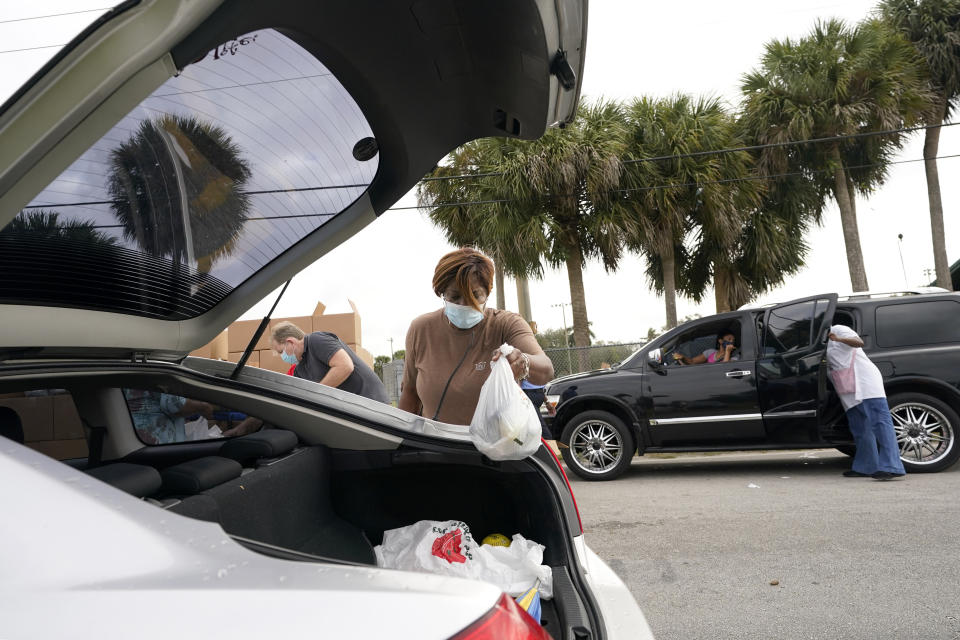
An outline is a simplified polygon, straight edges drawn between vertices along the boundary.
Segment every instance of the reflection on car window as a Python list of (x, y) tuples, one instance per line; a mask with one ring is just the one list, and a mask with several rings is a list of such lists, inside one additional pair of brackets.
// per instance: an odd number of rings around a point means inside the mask
[(813, 344), (821, 330), (830, 300), (807, 301), (775, 308), (770, 311), (764, 331), (764, 347), (765, 355), (780, 354), (805, 348)]
[[(327, 68), (298, 44), (274, 30), (262, 30), (226, 42), (167, 81), (125, 117), (29, 203), (12, 222), (0, 230), (0, 271), (7, 275), (0, 284), (0, 300), (32, 304), (49, 303), (171, 319), (184, 319), (203, 313), (273, 259), (355, 202), (371, 183), (379, 166), (370, 128), (355, 101)], [(354, 156), (354, 149), (361, 140), (371, 152)]]
[(241, 428), (245, 433), (257, 429), (263, 424), (255, 418), (242, 413), (215, 406), (209, 403), (157, 390), (135, 389), (123, 389), (137, 437), (145, 444), (168, 444), (222, 438), (236, 434), (238, 425), (250, 426), (249, 430)]
[(20, 392), (0, 394), (0, 436), (23, 444), (39, 452), (59, 460), (86, 458), (89, 452), (82, 423), (71, 394), (65, 389), (37, 389)]

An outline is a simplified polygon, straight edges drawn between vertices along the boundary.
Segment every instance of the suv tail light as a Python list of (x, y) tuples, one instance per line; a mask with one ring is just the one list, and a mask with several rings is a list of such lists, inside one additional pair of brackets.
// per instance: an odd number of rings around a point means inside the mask
[(551, 636), (516, 603), (514, 599), (503, 593), (496, 606), (469, 627), (451, 638), (450, 640), (551, 640)]

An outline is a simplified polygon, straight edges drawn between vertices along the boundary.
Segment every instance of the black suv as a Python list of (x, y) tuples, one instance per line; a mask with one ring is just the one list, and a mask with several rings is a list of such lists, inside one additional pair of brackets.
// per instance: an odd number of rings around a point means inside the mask
[[(851, 455), (855, 448), (841, 405), (826, 375), (825, 346), (831, 324), (851, 326), (864, 339), (866, 353), (882, 372), (904, 465), (909, 472), (936, 472), (953, 465), (960, 455), (957, 439), (960, 418), (960, 293), (854, 294), (840, 300), (836, 294), (824, 294), (763, 308), (749, 308), (690, 321), (655, 339), (613, 368), (560, 378), (547, 386), (546, 420), (565, 446), (564, 462), (573, 473), (586, 479), (605, 480), (619, 476), (629, 465), (634, 453), (816, 448), (833, 447)], [(737, 360), (689, 365), (682, 362), (716, 346), (718, 336), (735, 335)]]

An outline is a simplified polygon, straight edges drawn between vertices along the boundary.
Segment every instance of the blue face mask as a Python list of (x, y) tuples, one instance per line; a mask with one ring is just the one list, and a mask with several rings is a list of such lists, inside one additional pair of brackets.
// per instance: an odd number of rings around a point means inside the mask
[(281, 354), (281, 359), (285, 362), (292, 365), (298, 364), (298, 360), (295, 354), (291, 353), (288, 354), (285, 349)]
[(444, 304), (446, 316), (453, 325), (461, 329), (468, 329), (473, 327), (483, 320), (484, 312), (473, 308), (473, 307), (455, 304), (445, 300)]

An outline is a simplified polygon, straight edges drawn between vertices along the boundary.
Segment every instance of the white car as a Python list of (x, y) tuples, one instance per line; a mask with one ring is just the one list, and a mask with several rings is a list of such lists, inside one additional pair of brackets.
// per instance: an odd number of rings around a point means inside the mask
[[(628, 589), (585, 544), (573, 496), (556, 460), (545, 447), (524, 461), (492, 462), (472, 447), (463, 427), (439, 424), (339, 390), (233, 363), (188, 357), (251, 306), (383, 213), (454, 147), (481, 136), (535, 136), (574, 117), (586, 40), (586, 0), (513, 0), (455, 1), (313, 0), (131, 0), (96, 20), (0, 108), (0, 398), (0, 455), (0, 638), (241, 638), (604, 639), (653, 637)], [(487, 582), (377, 567), (373, 550), (385, 532), (423, 520), (464, 520), (476, 536), (518, 533), (545, 546), (543, 562), (552, 568), (553, 598), (543, 602), (539, 626), (497, 587)], [(266, 422), (262, 430), (239, 438), (219, 435), (246, 417)]]

